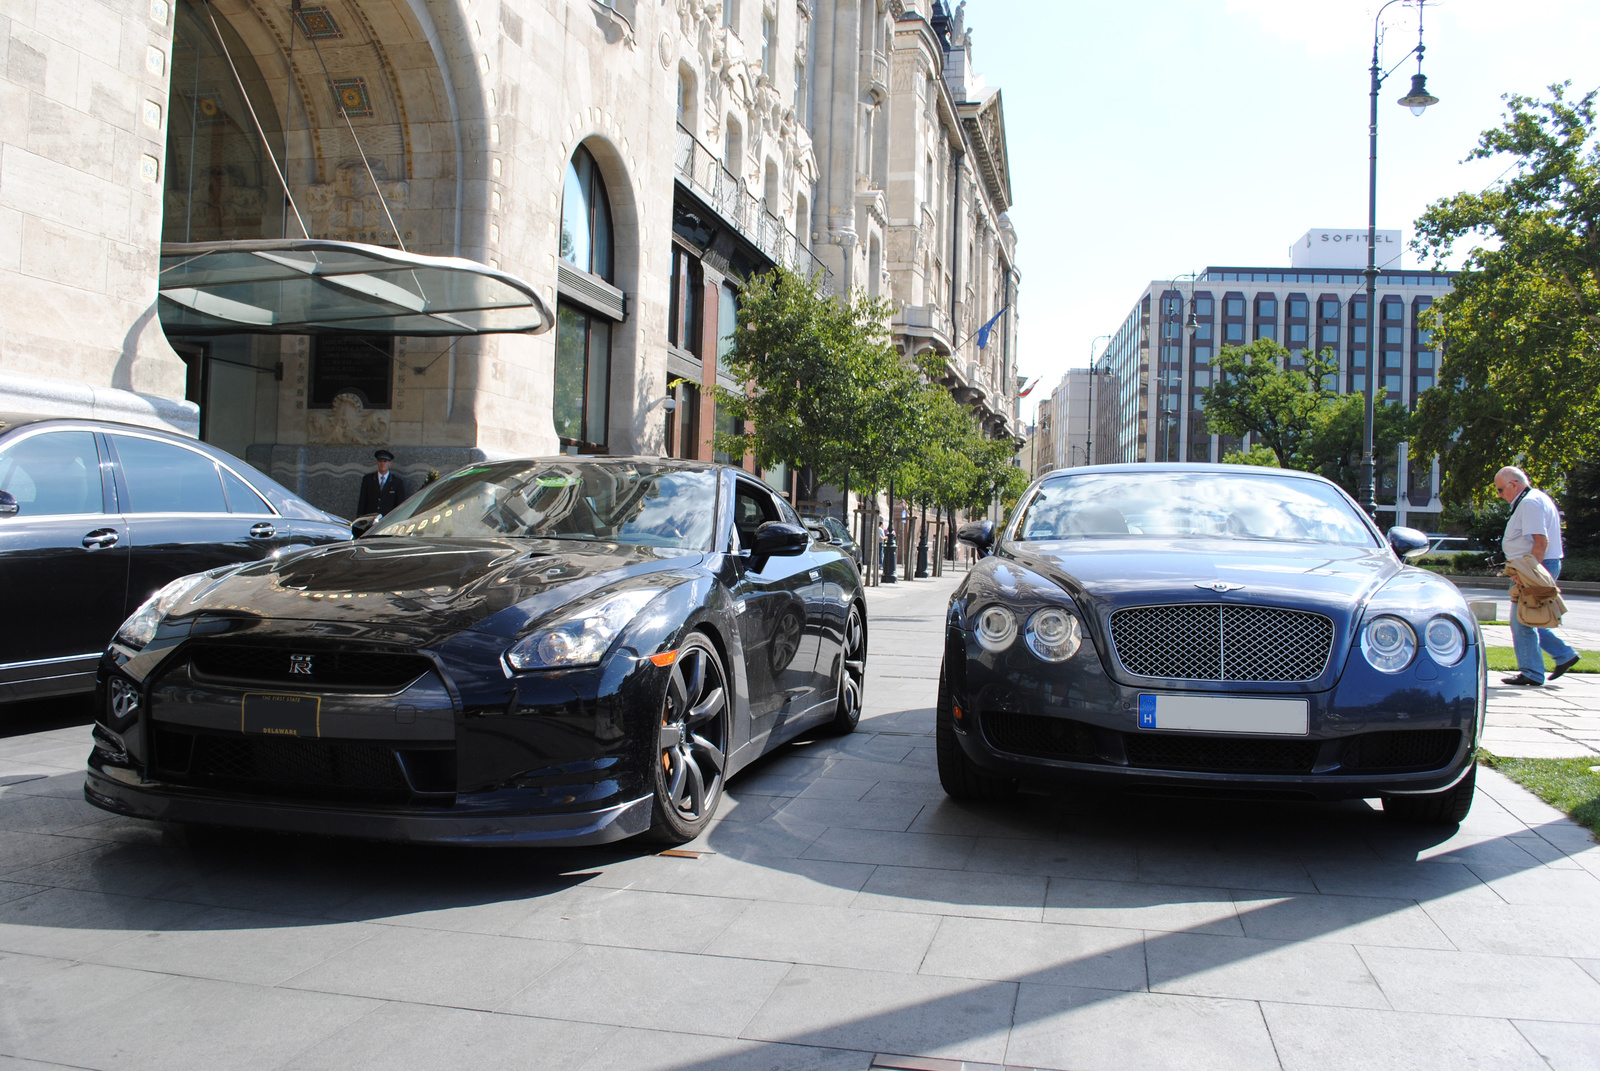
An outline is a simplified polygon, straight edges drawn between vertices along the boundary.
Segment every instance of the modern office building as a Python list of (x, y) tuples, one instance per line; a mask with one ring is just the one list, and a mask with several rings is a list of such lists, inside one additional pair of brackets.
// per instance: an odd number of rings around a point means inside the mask
[[(1429, 331), (1419, 321), (1420, 314), (1451, 287), (1451, 273), (1403, 269), (1396, 254), (1378, 277), (1374, 344), (1368, 338), (1364, 268), (1366, 233), (1312, 231), (1293, 248), (1316, 251), (1325, 264), (1292, 263), (1288, 268), (1212, 266), (1195, 275), (1149, 282), (1096, 365), (1093, 448), (1096, 463), (1219, 461), (1227, 451), (1251, 446), (1210, 432), (1205, 425), (1202, 400), (1215, 375), (1212, 363), (1221, 345), (1245, 345), (1261, 337), (1278, 340), (1302, 367), (1306, 351), (1332, 350), (1338, 355), (1340, 392), (1361, 394), (1371, 373), (1390, 399), (1412, 407), (1420, 393), (1434, 385), (1440, 356)], [(1438, 465), (1410, 465), (1403, 444), (1397, 457), (1379, 459), (1378, 509), (1425, 528), (1440, 510)], [(1326, 250), (1317, 235), (1341, 235), (1337, 250)], [(1398, 249), (1398, 232), (1379, 232), (1380, 242), (1389, 234)]]

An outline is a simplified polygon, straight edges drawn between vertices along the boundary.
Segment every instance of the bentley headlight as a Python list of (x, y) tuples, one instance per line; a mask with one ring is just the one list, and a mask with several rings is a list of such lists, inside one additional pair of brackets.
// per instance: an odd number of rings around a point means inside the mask
[(622, 592), (573, 612), (553, 624), (542, 626), (522, 639), (506, 653), (506, 661), (515, 670), (559, 669), (597, 664), (621, 632), (648, 603), (661, 593), (660, 588)]
[(186, 575), (173, 580), (150, 596), (120, 627), (113, 641), (134, 649), (142, 649), (150, 643), (162, 621), (185, 596), (210, 581), (218, 580), (243, 566), (230, 566), (219, 569)]
[(1439, 615), (1430, 620), (1424, 630), (1424, 642), (1430, 655), (1436, 663), (1444, 667), (1454, 666), (1465, 655), (1466, 645), (1464, 631), (1453, 619), (1444, 615)]
[(1004, 606), (991, 605), (980, 612), (977, 619), (977, 633), (980, 644), (987, 650), (996, 653), (1002, 652), (1010, 647), (1017, 635), (1017, 622), (1014, 614)]
[(1383, 615), (1375, 618), (1366, 624), (1362, 631), (1360, 645), (1363, 655), (1374, 668), (1387, 673), (1398, 673), (1411, 664), (1417, 648), (1417, 638), (1414, 630), (1407, 622), (1395, 616)]
[(1052, 607), (1039, 610), (1030, 618), (1025, 631), (1026, 642), (1031, 651), (1044, 661), (1059, 662), (1071, 658), (1081, 646), (1081, 633), (1077, 618), (1064, 610)]

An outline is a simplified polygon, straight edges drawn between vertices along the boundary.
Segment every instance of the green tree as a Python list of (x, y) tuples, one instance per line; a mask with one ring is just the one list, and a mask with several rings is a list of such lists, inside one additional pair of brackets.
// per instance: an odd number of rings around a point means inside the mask
[(1440, 263), (1461, 241), (1474, 240), (1451, 292), (1433, 303), (1431, 313), (1444, 350), (1439, 386), (1420, 395), (1413, 446), (1421, 462), (1448, 453), (1444, 495), (1458, 501), (1483, 498), (1496, 470), (1518, 458), (1535, 482), (1557, 486), (1570, 467), (1600, 450), (1600, 147), (1596, 147), (1595, 91), (1569, 102), (1565, 84), (1550, 86), (1550, 100), (1510, 94), (1502, 126), (1483, 132), (1468, 160), (1507, 157), (1512, 177), (1479, 193), (1463, 192), (1434, 203), (1417, 222), (1416, 250)]
[(1221, 460), (1226, 464), (1235, 464), (1277, 468), (1281, 467), (1277, 456), (1271, 449), (1259, 444), (1255, 444), (1247, 451), (1232, 450), (1226, 453)]

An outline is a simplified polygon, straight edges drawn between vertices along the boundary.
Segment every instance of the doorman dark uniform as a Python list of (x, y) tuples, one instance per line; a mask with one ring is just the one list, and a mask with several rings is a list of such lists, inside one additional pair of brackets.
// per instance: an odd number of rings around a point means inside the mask
[[(375, 472), (366, 474), (363, 478), (357, 511), (358, 516), (375, 513), (387, 515), (408, 497), (403, 480), (391, 469), (380, 487), (379, 474)], [(387, 450), (375, 451), (375, 458), (387, 461), (393, 461), (393, 454)]]

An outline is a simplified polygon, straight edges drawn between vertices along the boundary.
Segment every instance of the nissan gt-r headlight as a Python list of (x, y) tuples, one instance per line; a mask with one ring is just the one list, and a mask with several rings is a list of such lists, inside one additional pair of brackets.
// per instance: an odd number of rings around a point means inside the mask
[(1081, 645), (1081, 633), (1077, 618), (1063, 609), (1048, 607), (1034, 613), (1028, 622), (1025, 632), (1025, 640), (1030, 650), (1041, 659), (1051, 662), (1065, 661), (1073, 656)]
[(1386, 673), (1398, 673), (1411, 664), (1417, 650), (1417, 636), (1412, 626), (1401, 618), (1390, 615), (1383, 615), (1374, 618), (1366, 624), (1361, 633), (1360, 646), (1363, 655), (1374, 668)]
[(162, 621), (184, 597), (203, 585), (220, 579), (239, 569), (242, 565), (225, 567), (179, 577), (156, 591), (121, 625), (114, 637), (115, 642), (136, 650), (142, 649), (150, 643)]
[(661, 593), (661, 588), (625, 591), (586, 606), (532, 632), (506, 652), (506, 661), (515, 670), (561, 669), (598, 664), (620, 633), (648, 603)]
[(1464, 633), (1460, 625), (1449, 616), (1439, 615), (1430, 620), (1424, 630), (1423, 637), (1426, 648), (1435, 662), (1444, 667), (1454, 666), (1465, 654), (1466, 642)]
[(1002, 605), (990, 605), (980, 612), (977, 618), (977, 636), (984, 649), (996, 653), (1003, 652), (1011, 646), (1017, 634), (1017, 621), (1012, 611)]

